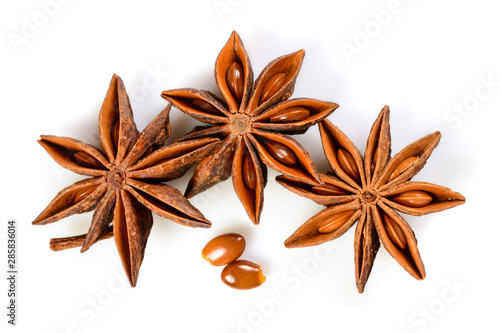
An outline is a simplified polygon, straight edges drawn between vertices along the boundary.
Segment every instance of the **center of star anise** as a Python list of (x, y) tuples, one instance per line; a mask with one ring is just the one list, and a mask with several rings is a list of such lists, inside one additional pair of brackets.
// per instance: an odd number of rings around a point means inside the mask
[(251, 117), (245, 114), (237, 113), (238, 114), (233, 114), (230, 120), (231, 132), (236, 135), (242, 135), (247, 133), (250, 132), (251, 128)]
[(122, 188), (125, 183), (125, 173), (121, 168), (117, 167), (116, 167), (112, 169), (107, 173), (107, 178), (108, 186), (110, 186), (113, 188)]
[(365, 189), (360, 194), (363, 201), (368, 204), (372, 204), (376, 202), (378, 198), (378, 193), (375, 191), (371, 189)]

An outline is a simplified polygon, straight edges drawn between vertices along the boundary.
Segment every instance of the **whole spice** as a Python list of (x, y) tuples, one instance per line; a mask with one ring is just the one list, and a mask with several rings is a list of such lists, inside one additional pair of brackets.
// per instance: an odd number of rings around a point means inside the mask
[(238, 260), (232, 262), (226, 266), (223, 270), (221, 274), (221, 278), (224, 283), (232, 288), (241, 290), (252, 289), (257, 287), (264, 283), (266, 279), (263, 275), (262, 270), (260, 266), (252, 262), (245, 260)]
[(202, 257), (213, 265), (216, 266), (222, 266), (226, 265), (235, 260), (239, 258), (243, 252), (245, 248), (245, 240), (243, 236), (239, 234), (235, 233), (229, 233), (218, 236), (214, 238), (206, 244), (202, 251)]
[(356, 284), (359, 292), (363, 292), (381, 241), (385, 248), (408, 273), (418, 280), (425, 278), (425, 269), (418, 250), (415, 236), (407, 221), (395, 211), (417, 216), (445, 210), (464, 203), (466, 199), (460, 194), (442, 186), (423, 182), (410, 181), (424, 166), (440, 139), (440, 133), (436, 132), (426, 136), (409, 145), (390, 159), (390, 145), (389, 108), (385, 106), (372, 127), (363, 158), (352, 142), (333, 124), (326, 120), (319, 125), (325, 155), (335, 175), (320, 174), (323, 185), (311, 185), (286, 176), (277, 176), (277, 181), (288, 189), (327, 207), (307, 221), (284, 242), (287, 248), (317, 245), (339, 237), (358, 221), (354, 238)]
[(130, 284), (135, 287), (147, 241), (153, 222), (152, 212), (177, 223), (192, 227), (210, 227), (210, 222), (176, 189), (161, 182), (180, 177), (218, 142), (218, 138), (207, 138), (188, 140), (159, 149), (170, 134), (169, 116), (170, 104), (140, 134), (136, 128), (130, 104), (123, 82), (118, 76), (114, 75), (100, 112), (99, 121), (99, 132), (104, 151), (72, 138), (51, 136), (41, 136), (39, 142), (57, 163), (63, 167), (76, 173), (92, 177), (76, 183), (60, 191), (48, 206), (32, 223), (39, 225), (55, 222), (71, 215), (95, 210), (89, 230), (87, 234), (78, 236), (52, 239), (50, 245), (53, 250), (60, 250), (73, 247), (81, 246), (81, 252), (85, 252), (89, 247), (99, 240), (114, 236), (116, 246)]
[(182, 89), (163, 91), (162, 97), (173, 103), (176, 108), (209, 126), (195, 127), (191, 133), (179, 139), (179, 142), (202, 138), (219, 138), (212, 151), (198, 163), (185, 193), (186, 197), (191, 197), (232, 176), (234, 189), (254, 224), (258, 225), (263, 205), (263, 191), (267, 178), (266, 165), (295, 180), (318, 185), (321, 181), (307, 151), (299, 144), (285, 134), (303, 133), (311, 126), (325, 118), (337, 108), (338, 104), (311, 99), (299, 99), (287, 100), (293, 93), (295, 82), (301, 66), (304, 55), (303, 50), (277, 58), (266, 66), (255, 82), (249, 58), (241, 40), (237, 33), (233, 32), (229, 40), (220, 52), (215, 65), (215, 78), (224, 100), (207, 91), (191, 89)]

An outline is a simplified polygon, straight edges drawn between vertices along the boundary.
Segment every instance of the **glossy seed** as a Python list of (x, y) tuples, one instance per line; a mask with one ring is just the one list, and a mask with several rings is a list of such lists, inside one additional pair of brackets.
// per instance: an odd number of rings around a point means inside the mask
[(332, 196), (345, 195), (347, 192), (343, 189), (339, 187), (332, 184), (325, 183), (324, 185), (318, 186), (312, 186), (311, 189), (313, 192), (319, 195)]
[(338, 229), (346, 222), (351, 218), (355, 211), (349, 210), (348, 211), (344, 211), (333, 214), (329, 216), (319, 224), (318, 229), (319, 233), (330, 233)]
[(221, 278), (224, 283), (229, 286), (235, 289), (245, 290), (254, 288), (260, 286), (266, 279), (263, 275), (262, 270), (260, 266), (252, 262), (245, 260), (238, 260), (232, 262), (226, 266), (223, 270), (221, 274)]
[(310, 112), (307, 108), (299, 106), (293, 106), (282, 110), (274, 114), (269, 118), (270, 122), (275, 123), (284, 123), (297, 122), (306, 119), (310, 116)]
[(197, 109), (204, 112), (214, 115), (218, 116), (222, 116), (223, 114), (216, 108), (211, 104), (201, 99), (191, 99), (191, 104)]
[(383, 222), (384, 228), (387, 233), (388, 237), (390, 238), (391, 242), (401, 249), (403, 249), (404, 250), (407, 246), (407, 239), (402, 229), (396, 222), (396, 221), (386, 214), (382, 214), (383, 216)]
[(97, 159), (87, 153), (83, 151), (77, 151), (72, 154), (71, 158), (73, 162), (83, 167), (88, 168), (97, 169), (101, 169), (103, 166)]
[(235, 61), (229, 66), (226, 72), (226, 81), (229, 89), (233, 97), (239, 102), (241, 102), (243, 96), (244, 86), (244, 71), (243, 67), (239, 62)]
[(256, 171), (250, 154), (246, 153), (243, 159), (242, 164), (242, 175), (245, 186), (253, 191), (256, 187), (257, 179)]
[(80, 190), (75, 194), (74, 199), (73, 198), (74, 203), (77, 203), (83, 200), (91, 194), (96, 188), (96, 186), (89, 186), (91, 187), (86, 187)]
[(293, 150), (283, 144), (279, 142), (275, 141), (265, 140), (264, 145), (268, 153), (276, 160), (283, 165), (291, 167), (297, 164), (297, 157), (293, 151)]
[(418, 190), (409, 190), (411, 191), (404, 192), (395, 196), (391, 198), (391, 200), (402, 205), (415, 208), (419, 208), (424, 207), (431, 203), (433, 199), (431, 195), (424, 191)]
[(417, 156), (412, 156), (414, 157), (410, 157), (402, 161), (391, 174), (387, 182), (390, 182), (401, 174), (414, 164), (415, 162), (418, 158)]
[(112, 142), (116, 150), (117, 149), (118, 149), (119, 138), (120, 122), (118, 121), (116, 121), (113, 126), (111, 132), (111, 136)]
[(273, 75), (267, 82), (262, 90), (260, 98), (259, 103), (260, 104), (264, 103), (277, 93), (281, 87), (282, 87), (286, 80), (286, 76), (285, 73), (280, 72)]
[(226, 265), (234, 261), (240, 257), (244, 250), (246, 242), (243, 236), (239, 234), (235, 233), (228, 233), (216, 237), (209, 241), (202, 250), (202, 257), (213, 265), (216, 266), (221, 266)]
[(360, 179), (359, 171), (356, 163), (352, 155), (345, 149), (342, 148), (337, 151), (337, 160), (341, 168), (346, 174), (357, 182), (359, 183)]

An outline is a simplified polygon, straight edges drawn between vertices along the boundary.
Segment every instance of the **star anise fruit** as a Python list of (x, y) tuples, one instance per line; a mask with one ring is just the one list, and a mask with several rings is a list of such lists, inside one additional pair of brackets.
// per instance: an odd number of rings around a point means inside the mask
[(60, 191), (44, 211), (34, 220), (32, 224), (44, 224), (51, 223), (72, 215), (95, 210), (90, 227), (87, 234), (73, 237), (51, 239), (51, 249), (56, 250), (81, 246), (81, 252), (85, 252), (89, 247), (99, 240), (113, 236), (125, 271), (131, 285), (136, 286), (139, 269), (143, 259), (147, 240), (153, 224), (152, 211), (165, 218), (187, 226), (208, 228), (212, 224), (176, 189), (161, 182), (180, 177), (201, 157), (208, 152), (218, 139), (206, 138), (177, 143), (161, 148), (170, 133), (169, 116), (170, 104), (139, 134), (135, 124), (129, 100), (123, 82), (118, 76), (114, 75), (100, 111), (99, 122), (99, 132), (104, 151), (72, 138), (42, 135), (39, 142), (57, 163), (63, 167), (76, 173), (92, 177), (75, 183)]
[(465, 199), (462, 195), (445, 187), (424, 182), (410, 181), (424, 166), (440, 139), (440, 132), (435, 132), (416, 141), (391, 158), (391, 143), (389, 123), (389, 108), (385, 106), (371, 129), (363, 159), (359, 151), (343, 132), (330, 122), (326, 120), (319, 124), (324, 151), (330, 166), (335, 174), (320, 174), (323, 185), (312, 185), (284, 176), (278, 176), (277, 181), (288, 189), (327, 207), (308, 220), (285, 241), (285, 246), (291, 248), (317, 245), (338, 238), (357, 222), (354, 239), (356, 285), (359, 292), (363, 292), (381, 241), (386, 250), (410, 275), (419, 280), (425, 278), (425, 269), (417, 247), (417, 241), (409, 224), (396, 211), (416, 216), (442, 211), (464, 203)]
[(303, 50), (277, 58), (266, 66), (254, 83), (249, 57), (237, 32), (233, 32), (229, 40), (218, 56), (215, 66), (215, 79), (223, 97), (223, 101), (208, 91), (189, 89), (182, 89), (163, 91), (162, 97), (173, 103), (175, 107), (194, 118), (210, 125), (201, 127), (195, 127), (192, 132), (179, 139), (179, 141), (191, 140), (197, 138), (221, 138), (220, 142), (215, 144), (214, 149), (197, 164), (185, 194), (189, 198), (232, 176), (234, 189), (254, 224), (258, 224), (263, 204), (263, 191), (267, 178), (266, 165), (291, 178), (313, 184), (320, 184), (321, 181), (307, 151), (296, 141), (284, 134), (303, 133), (311, 126), (325, 118), (337, 108), (338, 104), (306, 98), (287, 100), (293, 93), (295, 82), (301, 66), (304, 55)]

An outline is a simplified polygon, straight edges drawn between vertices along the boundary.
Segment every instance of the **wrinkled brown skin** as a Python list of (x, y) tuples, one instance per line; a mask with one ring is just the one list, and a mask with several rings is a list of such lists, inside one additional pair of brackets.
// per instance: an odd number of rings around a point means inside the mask
[[(71, 248), (80, 247), (82, 246), (86, 238), (87, 234), (83, 234), (81, 235), (73, 236), (71, 237), (53, 238), (50, 241), (50, 249), (54, 251), (59, 251)], [(108, 226), (106, 232), (101, 236), (100, 240), (108, 239), (113, 237), (113, 226)]]
[(32, 223), (38, 225), (52, 223), (74, 214), (78, 214), (94, 210), (91, 224), (87, 234), (78, 236), (52, 239), (49, 246), (55, 251), (81, 246), (81, 252), (85, 251), (96, 242), (113, 236), (123, 265), (131, 286), (136, 286), (140, 266), (142, 262), (148, 237), (153, 224), (152, 211), (165, 218), (186, 226), (207, 228), (212, 224), (176, 189), (161, 182), (180, 177), (193, 165), (213, 148), (219, 140), (215, 138), (195, 139), (161, 148), (170, 133), (169, 117), (170, 103), (140, 134), (136, 127), (129, 101), (123, 82), (118, 76), (114, 74), (100, 112), (99, 123), (99, 131), (104, 152), (76, 139), (52, 136), (41, 136), (39, 142), (57, 163), (69, 170), (92, 178), (79, 181), (60, 191), (48, 206)]
[[(197, 128), (177, 141), (191, 140), (195, 138), (217, 138), (221, 140), (207, 156), (198, 163), (185, 193), (186, 197), (191, 197), (232, 176), (234, 189), (253, 223), (258, 225), (263, 205), (263, 192), (267, 179), (266, 165), (293, 179), (313, 184), (320, 184), (321, 180), (306, 150), (297, 142), (286, 134), (304, 133), (308, 128), (324, 119), (337, 108), (338, 104), (305, 98), (287, 100), (292, 94), (304, 55), (303, 50), (277, 58), (266, 66), (257, 79), (253, 82), (253, 73), (248, 55), (238, 34), (234, 32), (219, 54), (215, 66), (215, 77), (217, 85), (223, 96), (223, 101), (210, 92), (188, 88), (165, 91), (161, 95), (178, 109), (196, 119), (211, 125)], [(280, 143), (291, 149), (299, 162), (291, 167), (272, 157), (261, 143), (266, 140)], [(271, 121), (271, 117), (277, 113), (293, 107), (305, 107), (311, 112), (307, 118), (282, 123)], [(242, 160), (246, 154), (250, 154), (255, 171), (256, 185), (254, 189), (245, 186), (242, 170)], [(279, 89), (266, 100), (260, 100), (267, 90), (266, 85), (270, 79), (283, 72), (286, 76)], [(237, 81), (231, 76), (226, 76), (234, 62), (239, 62), (243, 71), (239, 82), (239, 94), (229, 88)], [(193, 100), (201, 100), (203, 104), (209, 105), (209, 110), (199, 107), (199, 103), (192, 103)]]
[[(440, 133), (436, 132), (426, 136), (405, 147), (401, 152), (390, 158), (391, 143), (389, 121), (389, 107), (385, 105), (373, 126), (369, 135), (364, 157), (344, 133), (326, 119), (320, 123), (320, 131), (325, 155), (335, 175), (319, 175), (324, 182), (319, 187), (320, 193), (328, 193), (326, 186), (335, 186), (335, 193), (322, 195), (307, 183), (296, 181), (286, 176), (278, 176), (276, 180), (288, 189), (327, 207), (304, 223), (284, 242), (287, 248), (297, 247), (314, 246), (339, 237), (358, 221), (354, 237), (355, 267), (356, 283), (359, 293), (363, 292), (372, 268), (375, 257), (381, 243), (391, 255), (410, 275), (419, 280), (425, 279), (425, 269), (417, 247), (417, 241), (410, 226), (396, 211), (416, 216), (442, 211), (464, 203), (466, 199), (460, 194), (440, 185), (410, 181), (423, 167), (434, 149), (439, 143)], [(432, 201), (424, 207), (414, 207), (392, 201), (390, 198), (402, 193), (415, 190), (424, 191), (432, 196)], [(346, 220), (337, 230), (323, 234), (318, 231), (321, 222), (333, 214), (349, 210), (353, 211), (351, 218)], [(407, 243), (405, 248), (401, 249), (391, 239), (383, 221), (383, 216), (387, 216), (394, 221)], [(345, 161), (339, 161), (338, 156), (345, 159), (345, 153), (338, 155), (338, 149), (344, 149), (351, 155), (355, 165), (349, 165), (349, 170), (358, 169), (356, 176), (352, 177), (341, 167)], [(411, 157), (418, 157), (414, 163), (396, 177), (389, 181), (391, 174), (403, 161)]]

